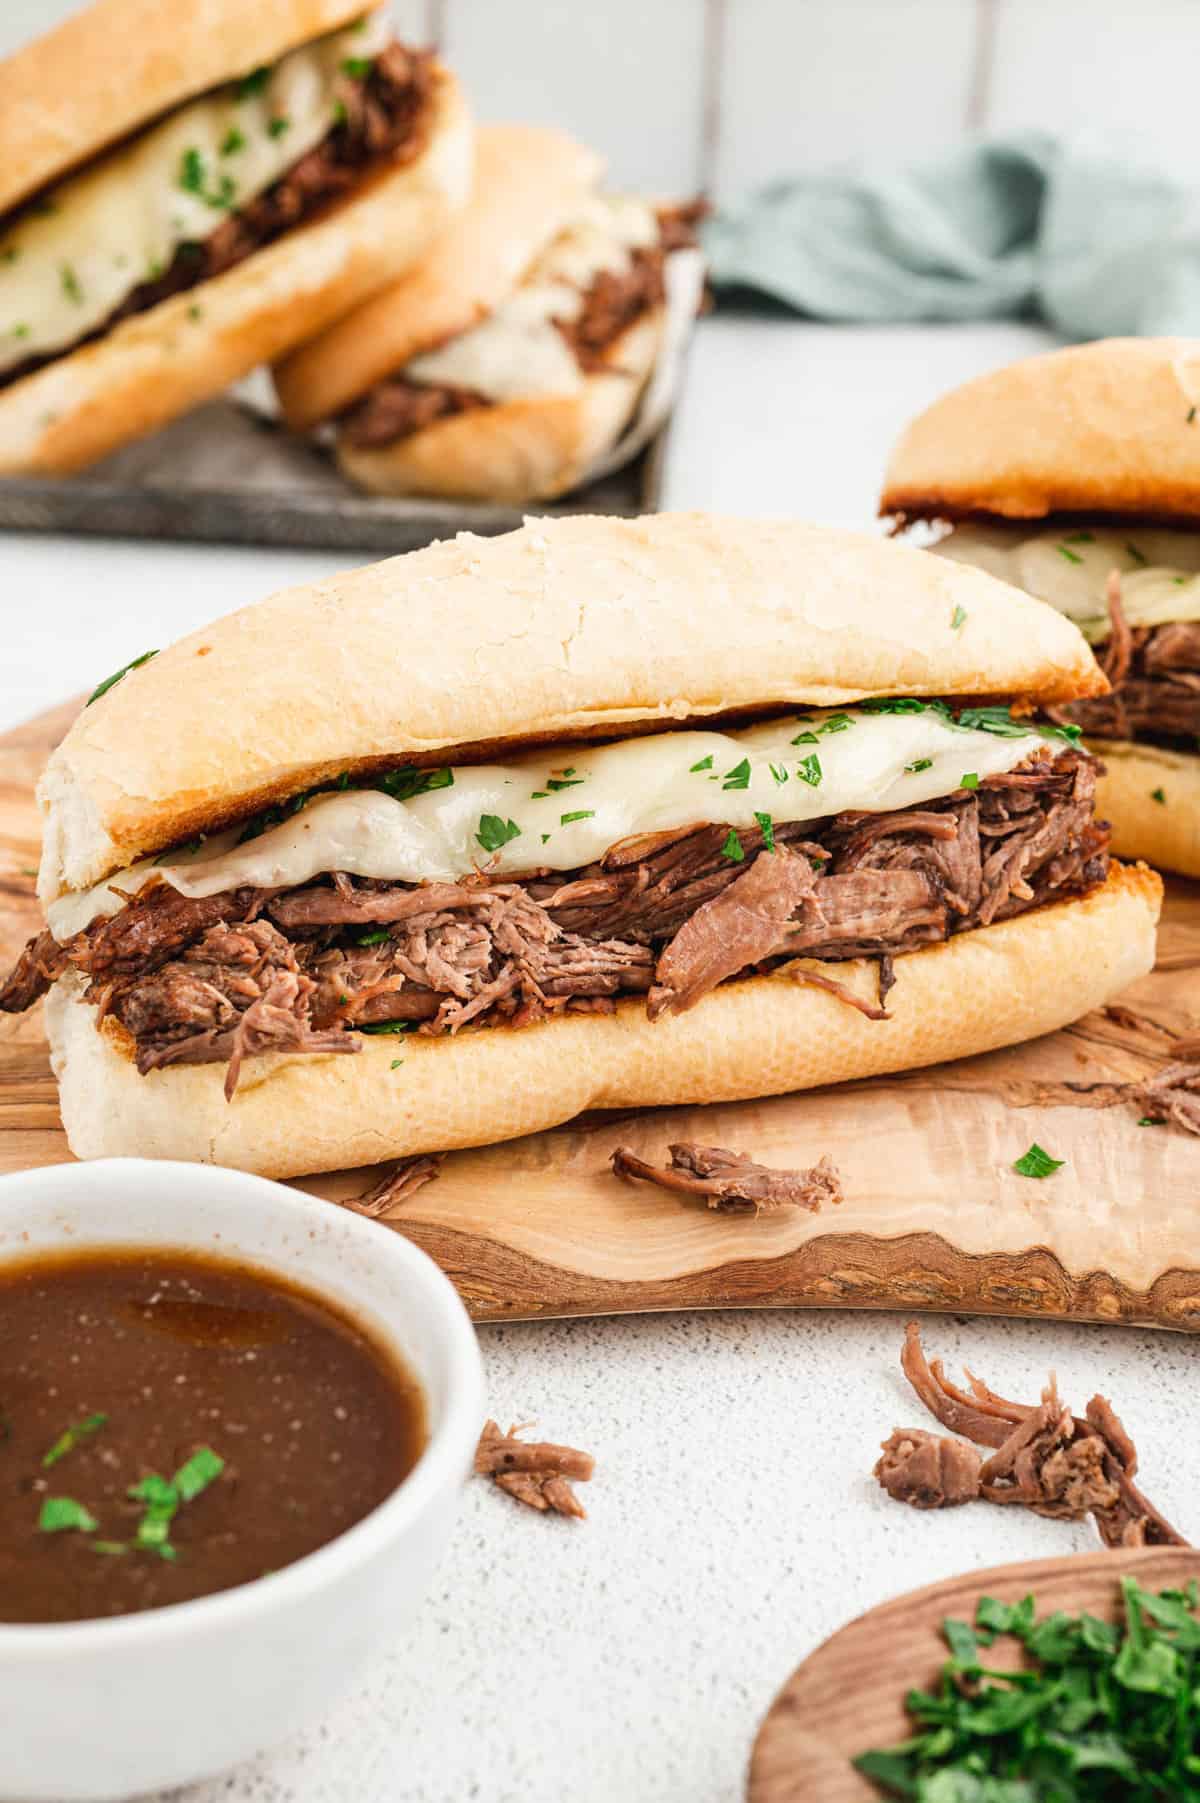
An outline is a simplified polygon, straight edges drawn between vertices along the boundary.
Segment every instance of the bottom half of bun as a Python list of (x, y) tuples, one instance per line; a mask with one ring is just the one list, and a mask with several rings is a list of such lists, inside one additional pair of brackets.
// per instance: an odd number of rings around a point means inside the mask
[(1144, 744), (1094, 740), (1089, 746), (1105, 764), (1105, 773), (1098, 783), (1096, 813), (1112, 823), (1112, 850), (1120, 856), (1145, 860), (1153, 866), (1200, 879), (1200, 755), (1176, 752)]
[(0, 475), (61, 475), (78, 471), (212, 397), (262, 362), (272, 361), (374, 292), (419, 257), (468, 194), (471, 166), (471, 126), (454, 79), (444, 76), (435, 89), (428, 140), (414, 160), (368, 175), (355, 191), (307, 224), (299, 225), (226, 271), (126, 319), (105, 334), (0, 391)]
[(606, 352), (604, 367), (587, 374), (578, 389), (569, 393), (522, 398), (473, 407), (379, 447), (356, 447), (342, 431), (335, 446), (338, 462), (349, 479), (368, 492), (395, 497), (420, 496), (478, 501), (513, 506), (552, 499), (579, 485), (593, 464), (613, 447), (635, 412), (644, 385), (660, 353), (665, 326), (665, 309), (654, 308), (626, 330)]
[[(1113, 866), (1103, 888), (898, 958), (887, 1020), (873, 1022), (830, 993), (798, 983), (788, 970), (722, 985), (686, 1014), (649, 1023), (642, 998), (623, 1001), (612, 1015), (566, 1014), (524, 1029), (482, 1028), (451, 1038), (372, 1036), (355, 1055), (259, 1058), (246, 1064), (234, 1101), (225, 1103), (223, 1065), (180, 1067), (140, 1076), (125, 1050), (95, 1028), (95, 1010), (61, 981), (46, 1002), (51, 1051), (70, 1147), (79, 1158), (128, 1155), (212, 1162), (280, 1178), (362, 1165), (394, 1157), (491, 1143), (559, 1125), (585, 1110), (715, 1102), (774, 1094), (922, 1066), (1014, 1044), (1059, 1028), (1106, 1001), (1152, 968), (1162, 885), (1146, 868)], [(834, 966), (801, 961), (789, 970), (815, 969), (874, 999), (878, 972), (865, 961)]]

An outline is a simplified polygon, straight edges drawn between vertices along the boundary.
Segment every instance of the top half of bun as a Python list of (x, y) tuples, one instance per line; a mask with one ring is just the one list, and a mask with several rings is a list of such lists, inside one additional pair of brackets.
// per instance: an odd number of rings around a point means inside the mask
[(477, 130), (474, 188), (471, 200), (418, 266), (289, 356), (274, 371), (275, 386), (286, 418), (293, 429), (304, 430), (339, 413), (416, 356), (475, 326), (509, 295), (535, 257), (553, 239), (602, 175), (602, 159), (561, 131), (537, 126), (491, 125)]
[(874, 695), (1020, 696), (1050, 702), (1103, 691), (1108, 687), (1078, 629), (1065, 616), (976, 569), (868, 535), (796, 523), (669, 513), (638, 520), (581, 516), (531, 522), (491, 540), (468, 534), (354, 572), (276, 594), (194, 633), (130, 672), (81, 713), (47, 766), (38, 794), (46, 820), (39, 890), (44, 900), (90, 884), (142, 856), (320, 782), (405, 761), (466, 761), (497, 748), (619, 733), (793, 705), (842, 705)]
[(1054, 513), (1192, 523), (1200, 520), (1200, 339), (1111, 339), (1037, 355), (978, 378), (941, 397), (909, 426), (894, 449), (886, 473), (879, 511), (914, 518), (962, 519), (976, 515), (1035, 520)]
[(376, 9), (376, 0), (95, 0), (92, 4), (0, 62), (0, 215), (135, 130), (206, 90), (280, 58), (284, 53)]

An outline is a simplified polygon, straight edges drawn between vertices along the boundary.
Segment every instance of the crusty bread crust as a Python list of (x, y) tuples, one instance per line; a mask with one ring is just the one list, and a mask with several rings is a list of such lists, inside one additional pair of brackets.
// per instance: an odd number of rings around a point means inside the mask
[(327, 323), (418, 256), (465, 197), (469, 183), (471, 126), (454, 77), (440, 70), (432, 93), (428, 140), (416, 159), (375, 174), (311, 223), (292, 230), (226, 272), (126, 319), (105, 335), (0, 391), (0, 474), (66, 474), (87, 466), (117, 447), (156, 429)]
[(875, 694), (1027, 696), (1046, 701), (1105, 692), (1107, 685), (1077, 627), (1054, 610), (976, 570), (877, 537), (796, 522), (663, 513), (638, 520), (581, 516), (536, 520), (498, 539), (467, 534), (357, 571), (277, 594), (190, 635), (129, 674), (80, 715), (49, 761), (38, 790), (45, 823), (39, 894), (47, 902), (66, 889), (84, 888), (129, 862), (314, 784), (404, 761), (465, 761), (503, 745), (625, 733), (794, 705), (843, 705)]
[(0, 62), (0, 215), (134, 130), (210, 88), (277, 60), (290, 49), (337, 29), (375, 6), (368, 0), (193, 0), (168, 5), (162, 0), (97, 0)]
[(940, 398), (908, 427), (893, 451), (886, 473), (879, 511), (912, 519), (988, 516), (1027, 520), (1062, 513), (1190, 523), (1200, 519), (1200, 339), (1112, 339), (1068, 348), (1027, 359), (971, 381)]
[(1141, 744), (1095, 740), (1089, 746), (1104, 763), (1106, 773), (1099, 779), (1096, 813), (1112, 822), (1112, 849), (1121, 856), (1142, 859), (1155, 867), (1200, 879), (1200, 757)]
[[(554, 1126), (588, 1109), (704, 1103), (772, 1094), (927, 1065), (1016, 1043), (1058, 1028), (1102, 1003), (1151, 970), (1162, 885), (1152, 871), (1114, 866), (1103, 889), (897, 958), (889, 1021), (872, 1022), (827, 993), (798, 985), (786, 972), (723, 985), (682, 1016), (649, 1023), (641, 998), (621, 1001), (614, 1015), (569, 1014), (523, 1029), (485, 1027), (445, 1039), (406, 1039), (402, 1072), (394, 1072), (395, 1041), (369, 1038), (357, 1056), (261, 1058), (246, 1065), (233, 1103), (224, 1102), (222, 1066), (168, 1068), (145, 1076), (95, 1028), (95, 1011), (61, 982), (47, 1001), (47, 1023), (68, 1143), (79, 1158), (125, 1155), (210, 1161), (280, 1178), (349, 1167), (413, 1153), (491, 1143)], [(870, 996), (878, 979), (873, 965), (839, 964), (837, 978)]]
[(535, 396), (470, 409), (379, 447), (361, 448), (339, 433), (336, 448), (339, 465), (350, 479), (369, 492), (393, 496), (417, 495), (484, 501), (517, 507), (551, 499), (579, 485), (592, 465), (615, 444), (631, 418), (660, 351), (666, 319), (665, 308), (655, 308), (643, 315), (607, 348), (603, 368), (585, 377), (580, 389), (570, 394)]
[(490, 124), (478, 130), (473, 192), (467, 206), (447, 227), (424, 258), (401, 278), (295, 351), (274, 369), (275, 389), (288, 424), (303, 431), (339, 413), (415, 357), (480, 323), (510, 294), (529, 265), (562, 228), (603, 173), (601, 158), (562, 132), (544, 127)]

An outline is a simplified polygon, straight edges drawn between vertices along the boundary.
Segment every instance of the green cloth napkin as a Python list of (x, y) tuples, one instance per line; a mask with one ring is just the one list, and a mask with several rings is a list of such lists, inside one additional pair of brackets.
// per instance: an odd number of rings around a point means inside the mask
[(899, 170), (868, 166), (835, 169), (776, 183), (734, 210), (719, 212), (704, 229), (714, 288), (750, 289), (817, 318), (857, 322), (964, 321), (1018, 314), (1038, 316), (1078, 340), (1113, 335), (1200, 334), (1200, 205), (1186, 182), (1115, 143), (1062, 142), (1046, 134), (1029, 132), (961, 146), (936, 161)]

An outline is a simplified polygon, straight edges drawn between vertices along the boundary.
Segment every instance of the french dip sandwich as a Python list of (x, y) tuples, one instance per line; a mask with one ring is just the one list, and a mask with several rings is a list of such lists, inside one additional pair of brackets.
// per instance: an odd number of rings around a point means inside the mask
[(211, 0), (98, 0), (0, 64), (0, 473), (58, 473), (76, 470), (215, 394), (261, 361), (273, 359), (388, 281), (419, 256), (469, 191), (472, 133), (454, 79), (430, 56), (395, 43), (384, 13), (358, 0)]
[(944, 557), (978, 566), (1030, 592), (1079, 623), (1109, 677), (1112, 692), (1056, 709), (1055, 718), (1081, 725), (1104, 764), (1097, 805), (1111, 821), (1114, 851), (1200, 878), (1200, 341), (1108, 340), (1037, 356), (976, 380), (941, 398), (906, 430), (889, 463), (880, 510), (902, 520), (943, 522), (951, 528), (933, 548)]
[(695, 208), (657, 208), (639, 197), (602, 191), (600, 158), (565, 134), (545, 127), (499, 125), (480, 128), (472, 200), (419, 265), (284, 360), (275, 370), (276, 390), (287, 422), (300, 432), (334, 421), (337, 458), (350, 479), (371, 493), (465, 498), (514, 505), (551, 498), (577, 485), (627, 426), (662, 347), (666, 319), (664, 263), (671, 251), (691, 244)]
[(743, 1098), (923, 1065), (1020, 1041), (1070, 1022), (1151, 969), (1161, 885), (1151, 871), (1112, 864), (1094, 808), (1095, 764), (1067, 730), (1024, 710), (1104, 693), (1105, 682), (1074, 624), (983, 573), (861, 535), (793, 523), (666, 515), (533, 521), (501, 539), (459, 538), (245, 608), (103, 683), (50, 760), (39, 788), (45, 834), (39, 884), (48, 923), (0, 990), (0, 1009), (22, 1011), (47, 992), (47, 1026), (72, 1150), (211, 1160), (281, 1176), (499, 1140), (562, 1122), (583, 1110)]

